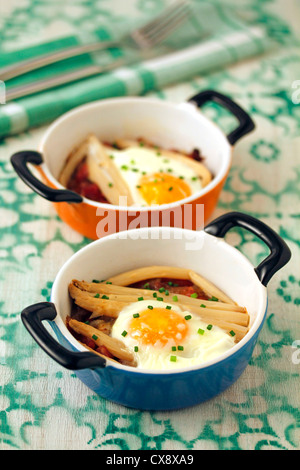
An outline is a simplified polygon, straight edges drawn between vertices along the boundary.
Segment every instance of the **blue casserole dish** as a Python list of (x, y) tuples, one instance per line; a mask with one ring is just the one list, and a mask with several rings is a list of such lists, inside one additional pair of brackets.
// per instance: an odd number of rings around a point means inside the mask
[[(73, 370), (81, 381), (96, 393), (105, 398), (128, 407), (143, 410), (172, 410), (196, 405), (221, 393), (236, 381), (249, 363), (260, 332), (265, 320), (267, 311), (267, 285), (272, 276), (289, 261), (291, 254), (287, 245), (272, 229), (257, 219), (243, 213), (233, 212), (221, 216), (200, 231), (192, 231), (178, 228), (158, 227), (135, 229), (111, 235), (93, 242), (76, 253), (66, 262), (57, 275), (52, 288), (51, 301), (34, 304), (24, 309), (21, 315), (23, 323), (34, 339), (47, 354), (65, 368)], [(70, 314), (71, 302), (68, 292), (68, 286), (73, 278), (89, 280), (109, 277), (132, 269), (152, 265), (177, 266), (193, 270), (210, 280), (238, 303), (246, 307), (250, 317), (249, 333), (226, 353), (213, 360), (187, 369), (169, 370), (146, 370), (117, 364), (109, 359), (105, 359), (85, 349), (71, 334), (66, 326), (66, 317)], [(225, 234), (234, 226), (241, 227), (253, 233), (266, 243), (270, 250), (269, 256), (256, 267), (239, 251), (224, 240)], [(56, 335), (57, 341), (45, 328), (42, 321), (48, 321)]]

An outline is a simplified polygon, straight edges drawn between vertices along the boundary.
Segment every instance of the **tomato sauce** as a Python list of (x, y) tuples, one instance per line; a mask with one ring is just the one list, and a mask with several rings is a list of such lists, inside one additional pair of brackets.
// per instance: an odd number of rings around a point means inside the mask
[(171, 293), (189, 296), (189, 297), (193, 294), (197, 294), (197, 298), (205, 300), (209, 298), (202, 290), (202, 289), (194, 284), (188, 280), (177, 279), (163, 278), (155, 278), (146, 280), (130, 285), (129, 287), (154, 290), (164, 289)]
[(68, 183), (67, 188), (91, 200), (104, 203), (109, 203), (99, 188), (97, 184), (89, 180), (88, 175), (88, 168), (87, 164), (84, 159), (77, 167), (71, 177)]
[[(102, 346), (97, 346), (96, 342), (94, 340), (87, 337), (83, 335), (77, 333), (69, 328), (69, 324), (70, 317), (67, 317), (66, 321), (66, 325), (69, 330), (76, 339), (87, 346), (88, 348), (92, 349), (101, 354), (109, 358), (113, 358), (114, 357), (108, 350), (105, 346), (101, 345)], [(77, 311), (75, 310), (76, 313), (72, 312), (71, 318), (76, 318), (74, 317), (80, 318), (80, 321), (84, 321), (84, 318), (88, 318), (90, 315), (92, 313), (84, 309), (79, 308)]]

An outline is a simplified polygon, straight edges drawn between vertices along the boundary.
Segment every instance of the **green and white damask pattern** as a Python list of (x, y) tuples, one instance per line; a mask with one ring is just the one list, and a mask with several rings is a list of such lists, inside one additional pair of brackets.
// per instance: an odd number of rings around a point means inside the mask
[[(49, 203), (32, 193), (16, 176), (9, 162), (9, 156), (16, 151), (28, 148), (36, 148), (45, 128), (33, 129), (0, 142), (0, 355), (0, 449), (244, 449), (300, 449), (299, 379), (300, 375), (300, 356), (298, 352), (300, 336), (299, 310), (300, 298), (300, 213), (299, 209), (300, 181), (300, 105), (293, 102), (293, 82), (300, 78), (300, 56), (295, 28), (300, 18), (298, 1), (268, 0), (244, 0), (238, 3), (239, 12), (246, 18), (266, 26), (279, 43), (279, 48), (267, 54), (200, 77), (151, 93), (158, 98), (181, 102), (202, 89), (211, 88), (230, 95), (252, 115), (257, 129), (237, 144), (234, 150), (232, 167), (214, 217), (231, 210), (243, 211), (260, 218), (274, 228), (288, 242), (293, 254), (291, 262), (271, 280), (269, 287), (269, 303), (268, 316), (250, 364), (239, 380), (219, 397), (193, 408), (170, 412), (143, 412), (122, 407), (98, 397), (86, 387), (70, 372), (57, 365), (38, 348), (20, 322), (20, 311), (29, 304), (49, 299), (52, 282), (61, 265), (76, 251), (90, 242), (64, 224)], [(58, 3), (33, 0), (15, 0), (6, 4), (4, 13), (0, 19), (3, 37), (7, 45), (15, 41), (31, 43), (35, 36), (53, 38), (58, 29), (70, 32), (82, 25), (96, 24), (98, 18), (114, 21), (117, 12), (111, 10), (111, 4), (119, 6), (118, 15), (124, 15), (125, 2), (115, 0), (96, 2), (90, 0), (61, 3), (59, 16), (55, 13)], [(233, 229), (226, 240), (241, 250), (255, 265), (268, 255), (268, 249), (250, 233)], [(211, 105), (203, 111), (227, 132), (234, 124), (232, 118), (222, 109)], [(132, 12), (145, 15), (162, 7), (163, 0), (135, 0)], [(221, 4), (235, 6), (237, 2), (227, 0)]]

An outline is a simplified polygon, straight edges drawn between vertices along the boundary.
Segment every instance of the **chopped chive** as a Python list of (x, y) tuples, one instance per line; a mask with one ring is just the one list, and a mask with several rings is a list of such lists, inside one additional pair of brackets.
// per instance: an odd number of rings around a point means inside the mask
[(128, 170), (128, 166), (126, 165), (122, 165), (121, 168), (123, 170)]
[(180, 285), (176, 283), (173, 283), (174, 288), (175, 287), (178, 287)]
[(166, 309), (171, 310), (172, 307), (168, 305), (167, 307), (166, 305)]
[(197, 298), (198, 296), (198, 294), (196, 293), (192, 293), (191, 296), (193, 298)]
[(150, 285), (148, 281), (147, 283), (144, 284), (143, 288), (147, 289), (147, 287), (148, 289)]
[(198, 330), (198, 334), (203, 335), (205, 331), (203, 329), (199, 328)]
[(102, 298), (103, 299), (105, 299), (109, 300), (109, 297), (107, 295), (103, 295)]
[(202, 304), (201, 303), (200, 307), (205, 308), (206, 308), (206, 305)]
[(139, 313), (135, 313), (134, 315), (133, 313), (133, 318), (138, 318), (140, 316)]
[(125, 329), (122, 333), (122, 335), (124, 338), (127, 334), (127, 332)]
[(178, 346), (178, 350), (183, 351), (184, 349), (184, 347), (180, 345)]
[(98, 341), (98, 337), (96, 335), (92, 335), (92, 339), (96, 341), (97, 339)]
[(173, 189), (172, 185), (171, 187), (168, 188), (168, 191), (172, 191)]
[(165, 290), (165, 295), (168, 296), (169, 296), (169, 291), (167, 290)]
[(177, 347), (176, 349), (176, 346), (172, 346), (172, 351), (176, 351)]
[(135, 352), (138, 352), (138, 346), (135, 346), (134, 349)]
[(191, 178), (192, 181), (196, 181), (198, 178), (199, 177), (195, 177), (195, 176)]
[(191, 315), (187, 315), (183, 318), (185, 318), (185, 320), (189, 320), (193, 317)]
[(131, 171), (136, 172), (140, 171), (136, 168), (132, 168)]
[(144, 142), (139, 142), (139, 146), (143, 147), (145, 145)]
[(151, 310), (153, 309), (153, 306), (149, 305), (148, 306), (147, 308)]
[(157, 157), (158, 156), (161, 156), (161, 152), (157, 151), (159, 152), (156, 152)]
[(154, 299), (155, 298), (157, 297), (157, 293), (155, 291), (153, 294)]
[(174, 170), (170, 168), (166, 170), (169, 172), (170, 173)]
[(140, 297), (136, 300), (141, 301), (145, 299), (142, 297)]
[(212, 301), (218, 301), (219, 299), (217, 297), (213, 296), (209, 299)]
[(136, 163), (135, 160), (132, 159), (130, 162), (131, 164), (135, 164)]
[(183, 180), (184, 178), (184, 176), (179, 176), (179, 179)]
[(165, 300), (161, 297), (157, 297), (157, 301), (162, 301)]
[(114, 159), (114, 155), (109, 155), (110, 160), (111, 159)]
[(235, 336), (235, 332), (232, 330), (228, 333), (232, 336)]
[(161, 293), (162, 293), (166, 290), (164, 289), (166, 288), (162, 287), (157, 290)]
[(171, 281), (169, 281), (168, 284), (169, 286), (173, 286), (173, 282)]
[(141, 187), (141, 185), (136, 185), (136, 188), (140, 189)]
[(170, 361), (172, 362), (176, 362), (177, 361), (177, 357), (172, 355), (171, 357), (170, 355)]
[(94, 295), (94, 298), (99, 298), (100, 296), (100, 294), (98, 293)]
[(148, 173), (146, 171), (142, 171), (142, 175), (146, 175)]
[(176, 295), (172, 297), (172, 300), (176, 302), (178, 301), (178, 297)]
[(85, 324), (89, 325), (90, 324), (89, 320), (88, 320), (84, 322)]
[(108, 281), (106, 281), (106, 284), (112, 284), (112, 282)]
[(109, 187), (113, 187), (113, 183), (109, 182), (108, 185)]
[(91, 283), (100, 283), (100, 281), (95, 279), (91, 281), (93, 282)]
[(212, 326), (214, 325), (210, 324), (208, 326), (207, 324), (207, 329), (210, 330), (214, 327)]
[(169, 163), (171, 161), (168, 159), (164, 159), (163, 162), (165, 163)]

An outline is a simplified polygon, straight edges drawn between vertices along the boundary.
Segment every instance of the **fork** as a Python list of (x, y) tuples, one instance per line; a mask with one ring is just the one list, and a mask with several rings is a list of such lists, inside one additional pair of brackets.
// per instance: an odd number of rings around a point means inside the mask
[[(83, 54), (102, 50), (120, 46), (133, 47), (142, 50), (146, 50), (158, 45), (180, 25), (189, 16), (189, 0), (177, 0), (167, 8), (158, 16), (143, 26), (134, 30), (117, 40), (101, 41), (80, 46), (70, 47), (57, 52), (42, 55), (33, 59), (29, 59), (22, 61), (15, 65), (4, 67), (0, 69), (0, 80), (5, 81), (51, 64), (56, 63), (69, 58), (79, 56)], [(87, 72), (82, 75), (79, 73), (78, 78), (82, 78), (97, 73), (111, 69), (113, 64), (106, 66), (102, 66), (99, 72), (99, 66), (89, 67)], [(64, 74), (67, 81), (68, 75), (73, 82), (77, 76), (76, 72), (69, 74)], [(59, 80), (57, 84), (67, 83), (67, 82)], [(53, 83), (47, 80), (48, 84)]]

